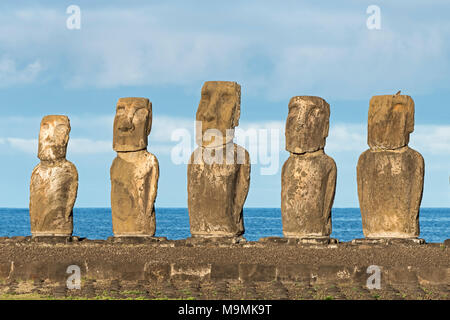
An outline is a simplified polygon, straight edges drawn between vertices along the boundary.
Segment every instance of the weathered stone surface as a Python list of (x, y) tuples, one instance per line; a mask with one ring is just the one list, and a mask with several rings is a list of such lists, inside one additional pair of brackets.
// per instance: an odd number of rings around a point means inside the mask
[(291, 153), (302, 154), (306, 152), (313, 152), (324, 148), (329, 128), (330, 106), (325, 100), (319, 97), (311, 96), (294, 96), (289, 103), (289, 112), (287, 117), (285, 134), (286, 138), (286, 150)]
[(70, 130), (70, 122), (67, 116), (55, 115), (50, 115), (43, 118), (41, 122), (41, 127), (39, 137), (39, 145), (38, 156), (41, 161), (34, 169), (32, 173), (30, 187), (30, 199), (29, 208), (30, 214), (31, 232), (33, 236), (70, 236), (73, 231), (73, 207), (76, 199), (78, 186), (78, 174), (75, 166), (70, 162), (65, 159)]
[(251, 281), (276, 281), (276, 266), (272, 265), (260, 265), (241, 263), (239, 266), (239, 280), (244, 282)]
[(368, 145), (373, 149), (391, 150), (407, 146), (409, 142), (409, 135), (414, 131), (414, 102), (410, 96), (404, 95), (382, 95), (378, 96), (373, 96), (370, 101), (368, 121)]
[(69, 243), (73, 241), (78, 241), (78, 237), (64, 236), (45, 236), (41, 235), (41, 236), (32, 237), (31, 241), (34, 242), (44, 243), (51, 244), (65, 244)]
[[(244, 234), (243, 213), (243, 207), (248, 193), (250, 180), (250, 161), (248, 152), (243, 148), (233, 143), (233, 136), (229, 134), (226, 138), (227, 129), (231, 130), (238, 124), (240, 109), (240, 86), (234, 82), (206, 82), (202, 90), (202, 96), (197, 113), (197, 120), (201, 122), (203, 131), (197, 130), (197, 141), (200, 147), (195, 150), (188, 165), (188, 205), (191, 235), (195, 237), (236, 237)], [(212, 139), (203, 139), (203, 132), (216, 128), (217, 135)]]
[[(236, 283), (240, 281), (271, 282), (277, 279), (291, 285), (306, 284), (310, 281), (312, 285), (337, 283), (354, 287), (355, 283), (365, 286), (370, 274), (366, 272), (369, 265), (381, 266), (382, 289), (391, 279), (393, 283), (433, 285), (449, 283), (450, 270), (449, 259), (450, 250), (433, 245), (413, 246), (406, 247), (393, 244), (382, 248), (371, 247), (363, 250), (354, 246), (339, 245), (335, 248), (325, 247), (315, 249), (293, 246), (273, 246), (248, 248), (236, 246), (222, 247), (165, 247), (159, 246), (114, 244), (104, 241), (99, 245), (93, 246), (83, 241), (77, 244), (69, 244), (49, 245), (45, 243), (28, 242), (24, 243), (0, 243), (0, 286), (10, 280), (21, 280), (48, 279), (52, 281), (66, 281), (68, 277), (67, 268), (72, 265), (80, 266), (82, 279), (93, 279), (106, 284), (109, 291), (109, 281), (115, 279), (133, 281), (147, 279), (156, 284), (164, 280), (197, 281), (211, 282), (226, 280)], [(181, 284), (180, 288), (187, 287)]]
[(304, 238), (315, 238), (328, 237), (331, 233), (331, 210), (334, 198), (337, 172), (336, 165), (333, 159), (325, 154), (323, 150), (328, 133), (330, 109), (326, 101), (318, 97), (301, 96), (292, 98), (289, 105), (289, 113), (286, 123), (286, 149), (292, 153), (283, 166), (282, 175), (281, 207), (283, 227), (283, 233), (285, 237)]
[(211, 264), (197, 264), (197, 265), (178, 263), (173, 263), (171, 267), (170, 275), (172, 279), (186, 280), (190, 281), (210, 279), (211, 271)]
[(450, 268), (444, 268), (440, 269), (433, 267), (427, 267), (429, 268), (418, 269), (417, 274), (418, 281), (420, 284), (424, 284), (426, 285), (430, 284), (434, 285), (445, 284), (450, 284)]
[(300, 283), (304, 284), (308, 284), (311, 282), (313, 270), (312, 271), (312, 266), (308, 265), (294, 264), (286, 264), (277, 266), (277, 280), (282, 281), (291, 281)]
[(373, 238), (382, 237), (405, 238), (419, 236), (419, 210), (422, 197), (424, 170), (424, 160), (418, 152), (408, 147), (404, 147), (400, 149), (388, 151), (380, 151), (368, 150), (361, 155), (357, 166), (358, 178), (358, 191), (361, 210), (364, 235)]
[[(239, 236), (244, 233), (243, 212), (243, 206), (247, 196), (250, 182), (250, 162), (248, 153), (244, 149), (246, 156), (246, 160), (244, 164), (224, 164), (216, 163), (212, 164), (198, 163), (192, 163), (188, 164), (188, 207), (190, 219), (190, 228), (192, 236)], [(237, 159), (237, 154), (242, 147), (234, 144), (235, 154)]]
[(403, 246), (422, 245), (426, 243), (424, 239), (416, 238), (392, 238), (371, 238), (353, 239), (351, 242), (352, 245), (357, 245), (360, 247), (364, 247), (366, 248), (372, 246), (388, 246), (393, 244)]
[[(261, 238), (258, 240), (260, 243), (267, 244), (286, 245), (287, 245), (290, 239), (287, 238), (270, 236), (271, 237), (265, 237)], [(297, 243), (296, 239), (292, 239), (295, 240), (295, 244)]]
[(241, 89), (240, 85), (235, 82), (223, 81), (208, 81), (203, 84), (201, 95), (201, 99), (196, 113), (197, 127), (197, 131), (196, 140), (199, 146), (209, 147), (220, 146), (232, 141), (234, 137), (234, 128), (239, 125), (240, 111), (240, 107)]
[(148, 142), (148, 135), (150, 134), (152, 123), (152, 104), (149, 99), (143, 98), (128, 97), (119, 99), (116, 108), (116, 113), (114, 121), (113, 149), (117, 152), (127, 152), (143, 150), (147, 148)]
[(393, 284), (417, 284), (418, 282), (417, 272), (414, 270), (406, 270), (403, 268), (395, 267), (385, 272), (386, 273), (385, 282), (386, 282), (392, 285)]
[(230, 279), (238, 279), (239, 277), (239, 264), (212, 264), (211, 267), (211, 280), (215, 281), (219, 280)]
[(336, 166), (334, 160), (321, 151), (308, 154), (300, 155), (292, 154), (285, 163), (282, 170), (282, 210), (283, 232), (286, 237), (328, 237), (331, 233), (331, 209), (333, 201), (336, 181)]
[(154, 202), (156, 198), (159, 175), (159, 164), (157, 158), (147, 150), (147, 138), (151, 130), (152, 104), (147, 98), (122, 98), (118, 101), (114, 125), (114, 137), (113, 148), (118, 153), (112, 164), (110, 172), (111, 180), (111, 202), (113, 230), (115, 236), (153, 236), (156, 229)]
[(358, 193), (362, 217), (363, 231), (366, 238), (413, 238), (419, 236), (419, 210), (422, 197), (424, 174), (424, 161), (420, 153), (408, 147), (409, 133), (413, 131), (414, 119), (414, 104), (410, 96), (399, 96), (377, 96), (372, 98), (370, 104), (368, 130), (369, 134), (368, 143), (371, 148), (360, 155), (357, 168)]
[(167, 241), (166, 237), (143, 236), (128, 236), (126, 237), (111, 237), (106, 241), (109, 241), (113, 243), (130, 244), (155, 244), (162, 243)]
[(171, 274), (171, 265), (167, 263), (160, 264), (156, 263), (149, 263), (147, 262), (144, 267), (144, 278), (149, 280), (158, 282), (169, 279)]
[(204, 245), (209, 246), (207, 245), (226, 246), (236, 244), (242, 244), (247, 242), (243, 236), (220, 237), (194, 237), (196, 236), (186, 239), (186, 243), (191, 244), (194, 246), (200, 246)]

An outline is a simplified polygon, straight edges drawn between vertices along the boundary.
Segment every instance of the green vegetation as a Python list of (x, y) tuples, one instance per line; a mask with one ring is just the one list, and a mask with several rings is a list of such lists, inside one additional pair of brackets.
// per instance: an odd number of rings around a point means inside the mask
[(151, 299), (151, 298), (145, 296), (127, 297), (120, 298), (109, 295), (107, 292), (103, 292), (103, 293), (94, 297), (76, 296), (56, 297), (48, 295), (42, 295), (33, 293), (21, 294), (0, 294), (0, 300), (195, 300), (195, 297), (189, 296), (184, 298), (170, 299), (167, 297), (159, 297)]
[(136, 290), (127, 290), (125, 291), (121, 291), (122, 294), (127, 295), (139, 295), (139, 296), (147, 294), (145, 293), (147, 292)]

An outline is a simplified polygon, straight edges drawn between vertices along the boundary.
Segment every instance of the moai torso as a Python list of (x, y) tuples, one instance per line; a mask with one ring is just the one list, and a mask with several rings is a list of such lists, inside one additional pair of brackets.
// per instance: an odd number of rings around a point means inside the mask
[(34, 169), (31, 177), (30, 190), (30, 216), (31, 232), (33, 236), (71, 236), (73, 231), (73, 209), (77, 194), (78, 184), (78, 174), (75, 166), (69, 161), (65, 159), (67, 143), (70, 130), (70, 126), (69, 119), (64, 116), (47, 116), (42, 119), (39, 141), (39, 157), (42, 161)]
[(283, 166), (282, 173), (282, 210), (283, 230), (285, 237), (328, 237), (331, 233), (331, 210), (334, 194), (336, 178), (336, 166), (334, 160), (322, 152), (311, 155), (299, 155), (291, 154)]
[[(190, 215), (190, 220), (191, 234), (194, 236), (238, 236), (244, 234), (243, 211), (243, 207), (248, 191), (250, 180), (250, 166), (248, 153), (244, 148), (232, 143), (232, 149), (234, 153), (235, 164), (218, 163), (206, 164), (203, 160), (203, 156), (198, 157), (198, 162), (191, 161), (188, 165), (188, 207)], [(245, 162), (241, 164), (237, 163), (237, 156), (240, 152), (245, 154)], [(202, 153), (202, 147), (198, 147), (194, 152), (192, 160), (198, 155)]]
[(117, 153), (110, 170), (111, 184), (111, 206), (114, 236), (154, 236), (156, 228), (155, 213), (154, 205), (157, 193), (157, 185), (159, 177), (159, 165), (156, 157), (147, 151), (147, 138), (151, 128), (151, 104), (148, 99), (140, 98), (121, 98), (118, 103), (114, 126), (114, 149)]
[(286, 125), (286, 149), (292, 153), (283, 166), (282, 175), (281, 209), (282, 213), (283, 233), (285, 237), (302, 238), (328, 238), (331, 233), (331, 210), (334, 198), (337, 172), (334, 160), (325, 154), (323, 150), (328, 132), (329, 106), (322, 98), (305, 96), (292, 98), (289, 105), (289, 113)]
[[(243, 207), (248, 193), (250, 180), (250, 162), (248, 152), (243, 148), (233, 143), (233, 128), (238, 125), (240, 110), (240, 86), (233, 82), (218, 82), (206, 82), (202, 89), (202, 96), (197, 113), (197, 124), (202, 127), (197, 132), (197, 141), (200, 147), (195, 150), (188, 165), (188, 208), (190, 220), (190, 229), (192, 237), (235, 237), (244, 234)], [(215, 131), (212, 137), (207, 135), (211, 130)], [(223, 155), (216, 159), (219, 154)]]
[(112, 216), (113, 222), (113, 233), (119, 235), (136, 235), (136, 233), (147, 235), (154, 235), (156, 229), (154, 199), (157, 189), (153, 190), (152, 180), (155, 175), (158, 175), (158, 161), (154, 155), (146, 151), (130, 159), (124, 158), (120, 155), (115, 158), (111, 167), (111, 206), (114, 213)]
[(408, 147), (409, 135), (413, 130), (414, 122), (414, 104), (410, 96), (376, 96), (371, 99), (369, 113), (369, 134), (368, 143), (371, 148), (363, 153), (359, 159), (357, 169), (358, 191), (364, 235), (369, 238), (414, 238), (419, 236), (419, 210), (422, 197), (424, 173), (424, 161), (420, 153)]

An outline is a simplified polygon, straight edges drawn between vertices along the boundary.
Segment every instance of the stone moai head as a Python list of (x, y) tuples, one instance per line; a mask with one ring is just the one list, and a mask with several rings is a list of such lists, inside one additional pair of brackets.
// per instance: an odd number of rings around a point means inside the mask
[[(197, 136), (196, 140), (199, 145), (204, 146), (219, 146), (227, 143), (226, 137), (227, 129), (233, 130), (239, 124), (240, 112), (240, 105), (241, 89), (240, 85), (235, 82), (223, 81), (209, 81), (204, 83), (201, 93), (201, 98), (196, 116), (196, 120), (202, 123), (201, 132), (197, 126)], [(220, 131), (224, 141), (214, 141), (215, 137), (208, 139), (203, 139), (205, 132), (210, 129), (214, 129)], [(228, 140), (232, 140), (234, 134), (229, 135)]]
[(38, 150), (38, 158), (43, 161), (52, 161), (61, 159), (65, 159), (70, 130), (71, 130), (69, 118), (63, 115), (50, 115), (43, 117), (40, 128)]
[(152, 103), (146, 98), (120, 98), (117, 103), (115, 119), (114, 118), (113, 141), (113, 149), (117, 152), (125, 152), (136, 151), (146, 149), (148, 142), (148, 135), (150, 134), (152, 122)]
[(286, 150), (292, 153), (296, 153), (301, 154), (307, 152), (313, 152), (324, 148), (329, 129), (330, 106), (325, 100), (319, 97), (309, 96), (296, 96), (291, 99), (289, 103), (289, 111), (286, 123), (285, 135), (286, 139)]
[(408, 145), (410, 133), (414, 131), (414, 101), (410, 96), (404, 95), (381, 95), (371, 97), (368, 118), (368, 144), (371, 149), (396, 149)]

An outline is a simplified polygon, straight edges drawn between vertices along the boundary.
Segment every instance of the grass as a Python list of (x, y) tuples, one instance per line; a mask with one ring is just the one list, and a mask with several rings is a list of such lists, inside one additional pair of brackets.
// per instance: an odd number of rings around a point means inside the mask
[(127, 295), (145, 295), (146, 293), (147, 292), (136, 290), (128, 290), (124, 291), (121, 291), (122, 294)]
[(170, 299), (167, 297), (150, 298), (143, 296), (132, 297), (120, 298), (114, 297), (107, 294), (103, 293), (94, 297), (76, 296), (56, 297), (47, 295), (43, 295), (32, 293), (25, 294), (0, 294), (0, 300), (196, 300), (196, 298), (191, 296), (184, 298)]
[(0, 295), (0, 300), (55, 300), (55, 298), (50, 296), (46, 296), (37, 294), (30, 293), (26, 294), (6, 294), (6, 293)]

